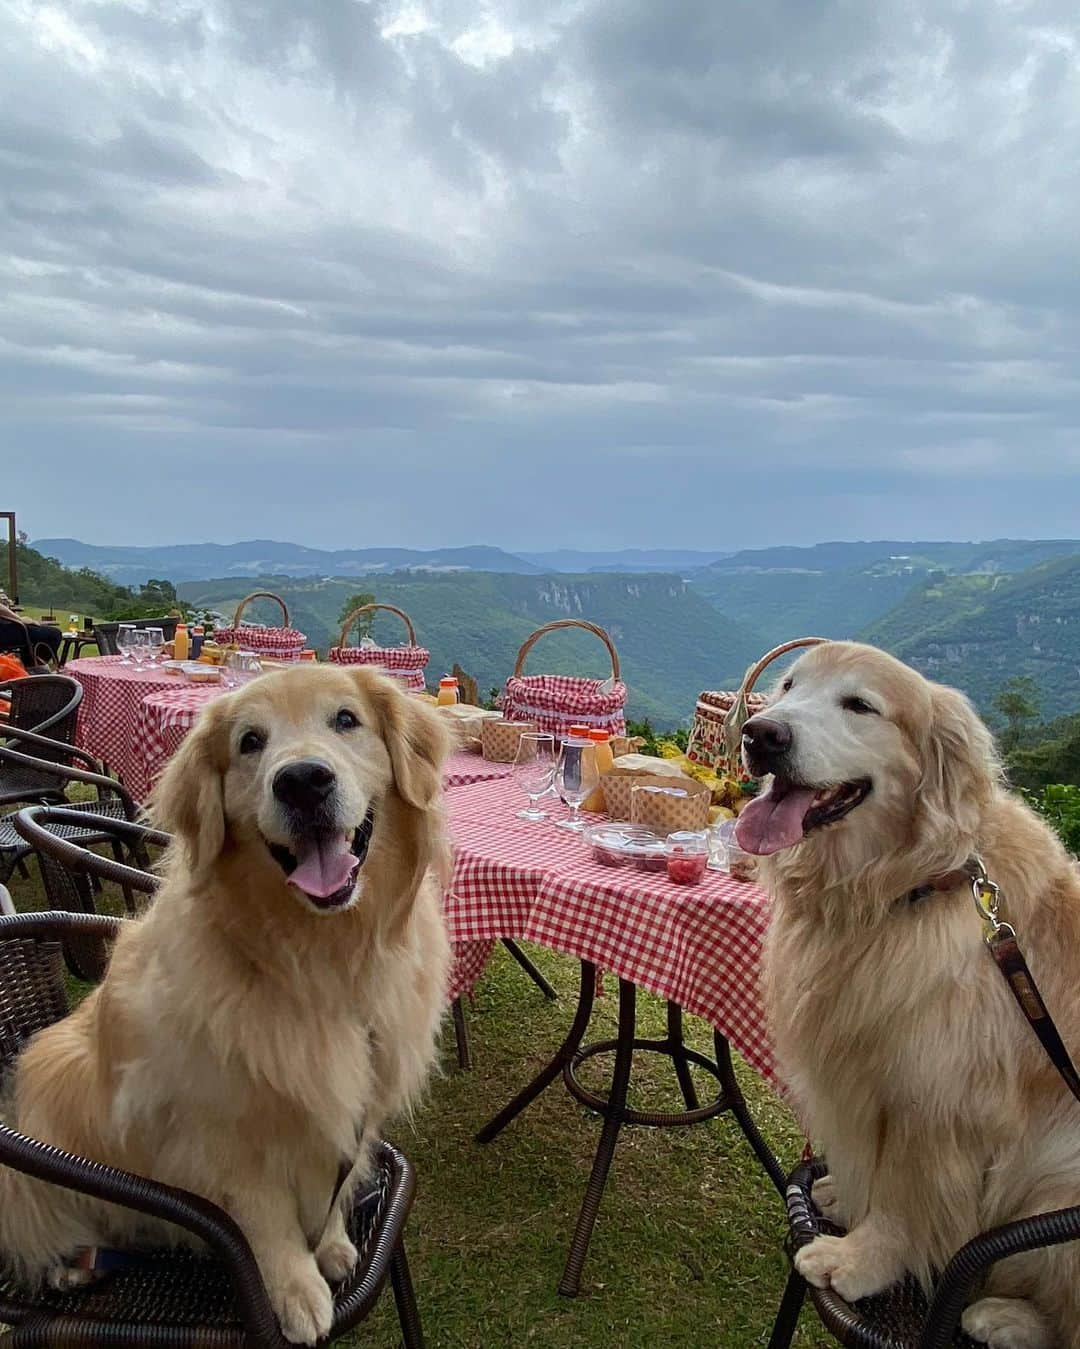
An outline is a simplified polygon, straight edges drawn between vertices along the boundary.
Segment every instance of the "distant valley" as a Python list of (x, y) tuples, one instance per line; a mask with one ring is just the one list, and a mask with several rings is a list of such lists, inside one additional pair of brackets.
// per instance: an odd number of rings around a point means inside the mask
[[(486, 688), (502, 686), (521, 641), (539, 624), (565, 616), (587, 617), (611, 630), (623, 658), (633, 714), (669, 727), (688, 718), (700, 688), (735, 686), (747, 665), (768, 647), (791, 636), (859, 637), (885, 647), (930, 675), (966, 689), (986, 713), (1000, 685), (1017, 674), (1035, 679), (1047, 718), (1080, 710), (1080, 540), (1002, 540), (983, 542), (874, 541), (756, 549), (729, 554), (689, 550), (566, 551), (516, 554), (481, 546), (439, 550), (373, 549), (333, 552), (273, 541), (152, 548), (107, 547), (53, 539), (35, 545), (70, 568), (92, 568), (116, 584), (138, 586), (153, 578), (172, 580), (186, 601), (225, 612), (257, 583), (281, 594), (313, 644), (324, 649), (336, 640), (339, 612), (350, 595), (365, 590), (410, 612), (432, 656), (432, 677), (459, 663)], [(606, 673), (603, 656), (592, 639), (559, 633), (535, 652), (533, 669)], [(381, 618), (377, 635), (388, 643), (401, 637), (392, 620)], [(52, 582), (42, 601), (61, 600), (64, 591)]]

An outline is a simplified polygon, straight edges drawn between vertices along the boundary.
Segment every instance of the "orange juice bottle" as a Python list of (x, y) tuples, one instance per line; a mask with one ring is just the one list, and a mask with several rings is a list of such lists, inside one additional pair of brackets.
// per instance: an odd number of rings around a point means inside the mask
[(458, 680), (453, 677), (444, 677), (439, 680), (439, 689), (436, 701), (438, 706), (449, 706), (456, 705), (459, 700)]
[(614, 757), (608, 733), (601, 730), (590, 730), (587, 737), (594, 748), (594, 755), (598, 773), (602, 776), (612, 770), (614, 766)]
[(185, 661), (189, 659), (191, 652), (191, 643), (186, 623), (177, 623), (175, 631), (174, 644), (174, 660)]

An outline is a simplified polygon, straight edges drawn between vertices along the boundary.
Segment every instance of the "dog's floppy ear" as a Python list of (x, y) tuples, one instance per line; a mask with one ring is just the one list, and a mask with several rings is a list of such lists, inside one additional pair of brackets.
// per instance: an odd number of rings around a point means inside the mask
[(223, 780), (227, 728), (224, 705), (215, 703), (207, 706), (175, 756), (171, 760), (151, 796), (149, 807), (151, 819), (156, 826), (178, 837), (186, 849), (191, 870), (198, 870), (211, 864), (221, 853), (225, 840)]
[(390, 755), (397, 791), (406, 803), (421, 810), (431, 806), (441, 792), (442, 766), (450, 750), (450, 735), (437, 714), (426, 704), (397, 689), (390, 681), (381, 681), (381, 685), (376, 691), (366, 679), (363, 684), (364, 692), (375, 701), (381, 719), (383, 737)]
[(943, 820), (950, 820), (959, 832), (975, 835), (984, 808), (1002, 776), (993, 738), (966, 696), (951, 687), (930, 684), (930, 709), (923, 750), (923, 778), (920, 788), (920, 798), (926, 809)]

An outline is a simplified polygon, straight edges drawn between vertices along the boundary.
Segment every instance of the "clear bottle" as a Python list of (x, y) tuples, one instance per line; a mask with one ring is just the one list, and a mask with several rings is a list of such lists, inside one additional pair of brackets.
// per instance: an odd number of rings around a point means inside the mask
[(200, 658), (205, 638), (205, 631), (203, 625), (197, 623), (192, 630), (191, 637), (191, 658), (196, 661)]
[(459, 700), (458, 680), (453, 677), (445, 677), (440, 679), (438, 693), (436, 701), (438, 706), (452, 706), (457, 704)]

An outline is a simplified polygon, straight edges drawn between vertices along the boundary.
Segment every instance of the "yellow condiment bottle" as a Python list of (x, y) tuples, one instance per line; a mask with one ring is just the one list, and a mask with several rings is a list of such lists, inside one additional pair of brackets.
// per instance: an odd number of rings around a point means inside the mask
[(436, 701), (438, 706), (450, 706), (455, 705), (459, 702), (458, 679), (451, 677), (445, 677), (439, 680), (439, 689)]
[(174, 659), (181, 661), (186, 661), (190, 658), (191, 648), (190, 638), (186, 624), (178, 623), (175, 630), (174, 645)]

